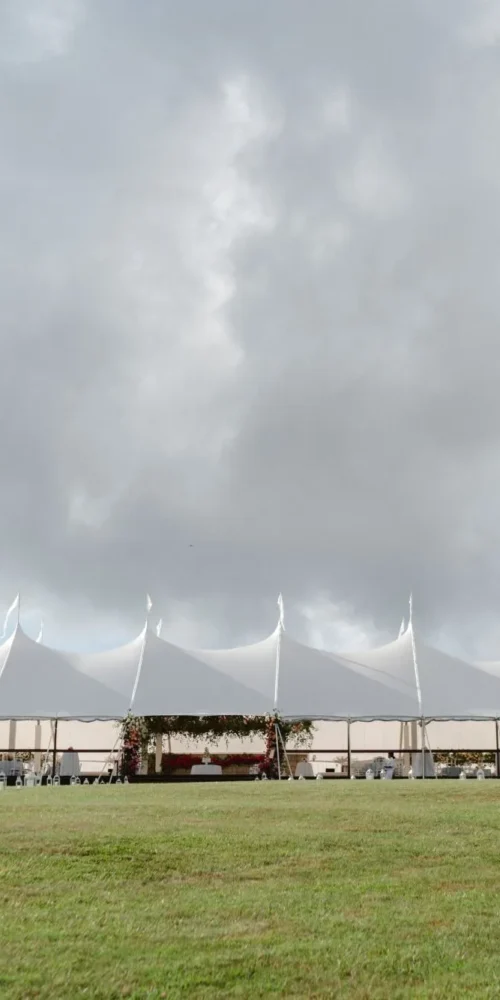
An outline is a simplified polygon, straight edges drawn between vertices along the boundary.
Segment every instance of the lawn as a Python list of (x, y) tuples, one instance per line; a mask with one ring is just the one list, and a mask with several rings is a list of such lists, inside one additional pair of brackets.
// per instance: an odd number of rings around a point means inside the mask
[(141, 786), (6, 790), (0, 796), (1, 866), (0, 996), (5, 1000), (93, 998), (255, 998), (264, 997), (384, 1000), (500, 998), (500, 782), (322, 782)]

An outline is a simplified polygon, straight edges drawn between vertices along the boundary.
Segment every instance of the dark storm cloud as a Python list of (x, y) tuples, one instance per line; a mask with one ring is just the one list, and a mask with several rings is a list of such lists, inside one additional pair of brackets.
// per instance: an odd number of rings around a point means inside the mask
[(411, 587), (421, 622), (471, 649), (498, 642), (500, 454), (498, 244), (500, 227), (499, 10), (460, 3), (315, 3), (309, 12), (301, 2), (90, 3), (48, 0), (45, 5), (4, 3), (0, 11), (1, 377), (4, 476), (0, 502), (3, 531), (2, 593), (6, 602), (19, 584), (34, 602), (90, 603), (114, 620), (120, 611), (132, 628), (147, 589), (166, 619), (187, 608), (193, 624), (211, 621), (222, 643), (262, 634), (274, 621), (276, 592), (284, 590), (293, 626), (320, 606), (324, 626), (342, 613), (382, 631), (396, 629)]

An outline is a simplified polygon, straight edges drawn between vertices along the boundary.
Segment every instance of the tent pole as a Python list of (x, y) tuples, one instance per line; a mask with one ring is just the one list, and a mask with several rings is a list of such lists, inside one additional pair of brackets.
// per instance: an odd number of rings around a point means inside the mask
[[(278, 598), (279, 618), (277, 633), (276, 655), (275, 666), (275, 679), (274, 702), (274, 712), (276, 717), (278, 712), (279, 692), (279, 678), (280, 664), (281, 642), (282, 633), (284, 629), (284, 610), (281, 592)], [(281, 780), (281, 768), (279, 744), (279, 728), (275, 717), (275, 748), (277, 756), (278, 780)]]
[(418, 758), (418, 728), (416, 720), (412, 720), (410, 727), (410, 733), (411, 755), (410, 756), (412, 771), (414, 767), (414, 762), (416, 762)]
[(37, 720), (35, 725), (34, 742), (34, 746), (35, 750), (34, 755), (34, 769), (36, 774), (41, 774), (41, 758), (42, 760), (41, 752), (42, 730), (40, 720)]
[(50, 722), (50, 729), (47, 746), (43, 753), (41, 764), (41, 770), (42, 775), (48, 765), (50, 757), (50, 749), (52, 740), (53, 730), (53, 724), (54, 723)]
[(275, 744), (277, 759), (278, 776), (278, 780), (281, 780), (281, 765), (280, 760), (279, 737), (279, 732), (278, 725), (279, 724), (275, 723)]
[(54, 778), (56, 775), (56, 766), (57, 744), (57, 739), (58, 721), (57, 717), (54, 722), (53, 735), (52, 765), (52, 777)]
[(495, 720), (496, 740), (496, 775), (498, 779), (500, 776), (500, 743), (499, 724), (499, 720), (497, 719)]
[(287, 765), (290, 777), (293, 777), (293, 774), (288, 755), (286, 751), (286, 747), (285, 743), (281, 729), (278, 724), (277, 729), (279, 738), (280, 738), (283, 750), (283, 754)]
[(431, 777), (437, 778), (437, 774), (434, 766), (434, 762), (432, 753), (432, 749), (427, 728), (425, 722), (425, 736), (427, 748), (429, 755), (429, 761), (430, 765)]
[(350, 717), (347, 721), (347, 776), (350, 780), (351, 776), (351, 722)]
[(407, 775), (412, 765), (412, 759), (410, 751), (410, 723), (408, 722), (402, 723), (403, 751), (402, 755), (403, 761), (403, 765), (406, 771)]
[[(112, 782), (114, 765), (113, 761), (113, 757), (121, 740), (121, 734), (119, 734), (116, 739), (107, 757), (104, 761), (98, 776), (99, 780), (104, 774), (104, 772), (109, 762), (112, 766), (111, 774), (109, 778), (110, 785)], [(139, 771), (139, 773), (147, 773), (147, 768), (145, 772)], [(146, 759), (146, 766), (147, 764), (147, 757)]]
[(162, 767), (163, 745), (163, 734), (158, 732), (156, 736), (155, 755), (155, 773), (161, 773)]
[[(423, 712), (422, 691), (420, 681), (415, 635), (413, 625), (413, 602), (412, 595), (410, 595), (410, 612), (409, 629), (411, 640), (413, 660), (415, 680), (417, 698), (420, 711)], [(425, 725), (423, 715), (420, 720), (422, 728), (422, 780), (425, 776)], [(415, 737), (417, 733), (417, 725), (415, 721)], [(418, 754), (418, 747), (416, 746), (416, 751)]]

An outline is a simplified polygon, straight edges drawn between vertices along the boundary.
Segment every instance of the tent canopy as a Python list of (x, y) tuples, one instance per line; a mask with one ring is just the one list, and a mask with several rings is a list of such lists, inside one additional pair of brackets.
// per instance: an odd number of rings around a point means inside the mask
[(125, 696), (108, 687), (104, 678), (92, 677), (74, 667), (67, 656), (33, 641), (18, 626), (13, 636), (0, 647), (0, 717), (12, 719), (53, 718), (64, 718), (81, 719), (90, 717), (106, 719), (123, 717), (128, 711), (129, 702)]
[(187, 650), (158, 638), (148, 626), (132, 642), (107, 652), (83, 655), (54, 650), (28, 638), (19, 624), (11, 637), (0, 646), (0, 718), (121, 719), (130, 711), (138, 715), (261, 715), (278, 711), (283, 717), (298, 718), (370, 720), (404, 720), (417, 718), (462, 719), (500, 718), (500, 669), (492, 665), (474, 665), (449, 656), (423, 643), (411, 624), (397, 640), (376, 649), (340, 654), (318, 650), (294, 640), (280, 624), (273, 634), (262, 641), (239, 648), (219, 650)]
[(316, 718), (403, 719), (420, 716), (414, 683), (413, 691), (403, 692), (397, 689), (382, 671), (363, 671), (355, 661), (303, 645), (284, 633), (281, 641), (278, 690), (278, 707), (283, 716)]
[(497, 677), (473, 665), (444, 653), (426, 644), (410, 625), (405, 633), (393, 642), (383, 647), (354, 654), (346, 654), (346, 658), (362, 669), (369, 671), (369, 676), (376, 676), (410, 695), (412, 688), (418, 705), (417, 714), (428, 719), (460, 719), (469, 720), (499, 717), (499, 698), (500, 670)]

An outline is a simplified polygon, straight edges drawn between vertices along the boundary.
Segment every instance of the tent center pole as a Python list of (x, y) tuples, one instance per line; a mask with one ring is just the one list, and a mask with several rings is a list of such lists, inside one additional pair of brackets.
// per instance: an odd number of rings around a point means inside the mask
[(281, 769), (280, 746), (280, 732), (278, 728), (278, 724), (279, 723), (275, 722), (274, 727), (274, 738), (276, 749), (276, 762), (278, 766), (278, 781), (281, 781)]
[(349, 718), (347, 721), (347, 776), (350, 780), (351, 776), (351, 721)]
[(54, 778), (56, 775), (57, 753), (57, 739), (58, 721), (57, 717), (54, 722), (53, 737), (52, 763), (52, 777)]
[(155, 773), (161, 773), (162, 769), (163, 745), (163, 734), (158, 732), (156, 736), (155, 749)]
[(425, 721), (422, 716), (421, 723), (421, 744), (422, 766), (422, 779), (425, 779), (425, 736), (426, 732), (425, 727)]
[(400, 742), (400, 756), (402, 757), (404, 770), (408, 775), (410, 769), (412, 766), (412, 756), (410, 752), (411, 741), (410, 726), (409, 722), (401, 723)]
[(286, 746), (281, 728), (277, 723), (277, 736), (281, 743), (283, 752), (283, 756), (289, 771), (289, 776), (293, 778), (293, 773), (288, 755), (286, 750)]
[(428, 755), (430, 770), (431, 777), (437, 778), (437, 774), (434, 765), (433, 757), (432, 753), (432, 749), (426, 724), (424, 721), (425, 731), (425, 737)]
[(41, 751), (42, 733), (42, 729), (40, 720), (37, 720), (35, 725), (34, 740), (34, 769), (36, 774), (41, 774)]
[(281, 780), (281, 765), (280, 758), (279, 735), (279, 729), (277, 723), (275, 723), (275, 744), (276, 754), (278, 773), (278, 780)]
[(496, 742), (496, 777), (500, 779), (500, 743), (499, 724), (499, 720), (497, 719), (495, 720)]

